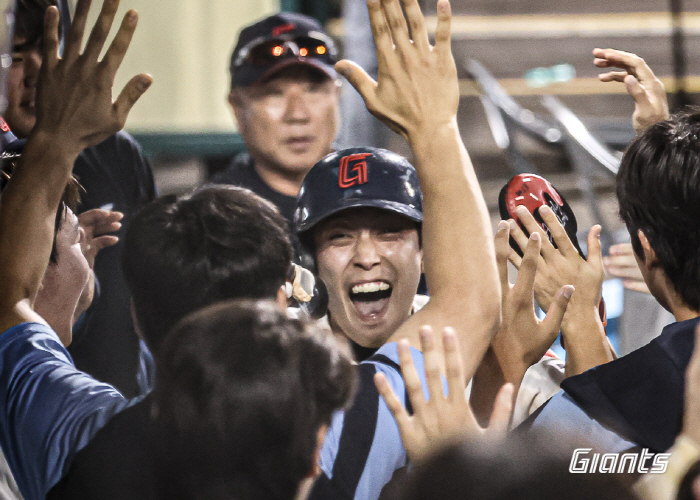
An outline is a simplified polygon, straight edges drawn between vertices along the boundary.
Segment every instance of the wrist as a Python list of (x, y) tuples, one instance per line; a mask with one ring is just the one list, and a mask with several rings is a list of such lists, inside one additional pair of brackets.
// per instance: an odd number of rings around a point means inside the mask
[(452, 140), (455, 136), (459, 137), (459, 131), (456, 116), (449, 120), (443, 121), (438, 120), (436, 121), (428, 120), (419, 123), (407, 130), (407, 140), (411, 148), (414, 152), (418, 149), (435, 146), (443, 140)]
[(72, 163), (85, 148), (79, 141), (72, 139), (69, 135), (56, 130), (52, 130), (48, 127), (44, 127), (37, 125), (32, 131), (28, 138), (25, 153), (26, 155), (27, 150), (38, 153), (45, 157), (51, 157), (58, 161), (64, 160)]

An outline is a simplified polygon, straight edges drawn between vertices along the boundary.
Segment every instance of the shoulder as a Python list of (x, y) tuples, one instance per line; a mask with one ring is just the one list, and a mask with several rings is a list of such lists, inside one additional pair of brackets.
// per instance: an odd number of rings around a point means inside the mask
[(248, 153), (242, 153), (234, 156), (231, 162), (227, 168), (213, 175), (208, 182), (211, 184), (229, 184), (244, 187), (249, 187), (250, 182), (255, 178), (252, 159)]

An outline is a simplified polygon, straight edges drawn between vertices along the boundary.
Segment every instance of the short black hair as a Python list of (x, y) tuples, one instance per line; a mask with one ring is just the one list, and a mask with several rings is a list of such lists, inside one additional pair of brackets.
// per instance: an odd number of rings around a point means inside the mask
[(455, 500), (465, 498), (472, 500), (534, 500), (554, 498), (573, 500), (632, 500), (637, 498), (629, 489), (631, 479), (628, 474), (595, 472), (580, 474), (570, 473), (571, 449), (557, 449), (558, 445), (550, 436), (536, 438), (511, 433), (503, 443), (467, 442), (450, 446), (440, 451), (413, 470), (402, 488), (401, 500)]
[(620, 207), (620, 214), (629, 231), (634, 250), (641, 259), (645, 258), (637, 232), (641, 229), (648, 239), (670, 281), (685, 304), (695, 310), (700, 310), (700, 114), (697, 109), (690, 109), (674, 115), (669, 119), (652, 125), (634, 139), (623, 157), (617, 177), (617, 195)]
[(14, 30), (14, 36), (25, 39), (23, 45), (29, 47), (39, 44), (43, 38), (44, 30), (44, 21), (46, 10), (51, 6), (57, 6), (56, 0), (17, 0), (14, 12), (15, 19)]
[[(64, 190), (61, 201), (55, 216), (53, 240), (49, 264), (56, 264), (58, 261), (57, 242), (56, 241), (57, 235), (60, 230), (68, 209), (75, 213), (80, 201), (80, 194), (83, 189), (75, 177), (71, 176)], [(7, 185), (18, 162), (20, 157), (17, 156), (10, 159), (4, 159), (0, 160), (0, 194)]]
[(237, 298), (274, 299), (280, 286), (284, 284), (293, 254), (286, 222), (273, 205), (246, 189), (229, 186), (205, 187), (185, 197), (164, 196), (144, 206), (132, 220), (125, 234), (122, 263), (126, 281), (132, 296), (138, 322), (148, 347), (155, 353), (167, 332), (188, 313), (221, 300)]
[(235, 499), (290, 500), (294, 498), (300, 483), (313, 470), (318, 433), (322, 425), (329, 425), (334, 412), (350, 404), (357, 383), (356, 368), (349, 357), (329, 332), (290, 318), (271, 301), (227, 301), (196, 312), (183, 319), (168, 336), (156, 358), (158, 369), (154, 395), (155, 411), (153, 444), (158, 498), (201, 499)]

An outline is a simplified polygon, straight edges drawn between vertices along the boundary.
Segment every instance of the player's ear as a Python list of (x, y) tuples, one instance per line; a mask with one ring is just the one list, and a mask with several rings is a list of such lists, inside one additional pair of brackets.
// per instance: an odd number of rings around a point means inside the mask
[(643, 263), (639, 263), (645, 267), (645, 268), (650, 270), (661, 265), (661, 264), (655, 251), (651, 245), (643, 230), (639, 229), (637, 233), (643, 252), (643, 256), (644, 258)]

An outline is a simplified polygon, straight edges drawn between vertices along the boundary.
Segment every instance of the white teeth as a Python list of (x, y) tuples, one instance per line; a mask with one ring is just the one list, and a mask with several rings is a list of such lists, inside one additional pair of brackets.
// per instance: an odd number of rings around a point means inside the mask
[(371, 283), (367, 283), (354, 286), (351, 290), (352, 293), (369, 293), (388, 290), (390, 287), (387, 283), (383, 282), (373, 282)]

